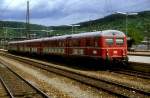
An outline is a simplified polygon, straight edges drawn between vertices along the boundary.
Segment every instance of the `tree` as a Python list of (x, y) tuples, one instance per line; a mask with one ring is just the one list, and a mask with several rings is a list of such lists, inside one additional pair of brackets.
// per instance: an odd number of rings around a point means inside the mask
[(142, 35), (143, 31), (142, 33), (139, 29), (136, 28), (136, 23), (130, 23), (128, 26), (128, 36), (132, 38), (134, 40), (134, 44), (137, 44), (141, 42), (144, 38), (143, 33)]

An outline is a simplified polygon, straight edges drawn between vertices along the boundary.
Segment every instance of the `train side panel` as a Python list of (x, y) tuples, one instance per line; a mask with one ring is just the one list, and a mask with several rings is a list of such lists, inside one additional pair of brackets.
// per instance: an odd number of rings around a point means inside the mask
[(9, 48), (10, 51), (21, 52), (29, 54), (48, 55), (71, 56), (69, 57), (85, 57), (102, 60), (107, 60), (112, 61), (117, 60), (121, 61), (126, 59), (127, 57), (127, 46), (126, 37), (122, 32), (115, 30), (104, 30), (106, 31), (90, 32), (82, 34), (77, 34), (54, 37), (41, 39), (37, 39), (24, 41), (15, 42), (11, 42)]

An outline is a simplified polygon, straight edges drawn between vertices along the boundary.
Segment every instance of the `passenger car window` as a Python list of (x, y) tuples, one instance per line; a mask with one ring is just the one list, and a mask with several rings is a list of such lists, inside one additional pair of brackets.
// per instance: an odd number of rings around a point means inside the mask
[(114, 38), (106, 38), (105, 40), (107, 45), (113, 45), (114, 40), (112, 39)]
[(116, 40), (116, 44), (119, 45), (123, 45), (124, 43), (124, 39), (122, 38), (117, 38)]
[(72, 43), (74, 47), (80, 46), (80, 40), (78, 39), (74, 40), (73, 41)]

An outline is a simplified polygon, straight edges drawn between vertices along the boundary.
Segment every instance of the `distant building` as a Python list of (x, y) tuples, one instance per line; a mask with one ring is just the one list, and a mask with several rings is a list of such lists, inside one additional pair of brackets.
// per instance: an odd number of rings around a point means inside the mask
[(132, 46), (137, 50), (150, 50), (150, 38), (149, 37), (145, 37), (143, 41), (142, 40), (141, 44), (137, 45)]

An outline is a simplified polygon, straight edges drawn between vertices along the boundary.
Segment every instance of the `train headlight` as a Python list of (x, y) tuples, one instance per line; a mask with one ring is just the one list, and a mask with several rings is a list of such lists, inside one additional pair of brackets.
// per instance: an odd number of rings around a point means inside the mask
[(115, 50), (115, 51), (112, 52), (115, 54), (117, 54), (119, 52)]
[(97, 54), (97, 51), (95, 50), (93, 50), (93, 54)]

